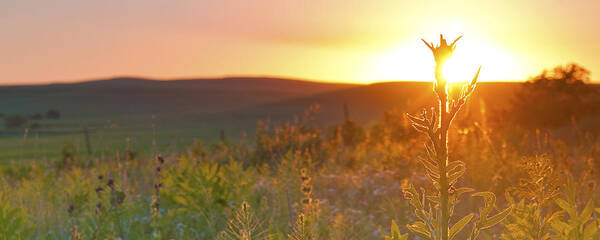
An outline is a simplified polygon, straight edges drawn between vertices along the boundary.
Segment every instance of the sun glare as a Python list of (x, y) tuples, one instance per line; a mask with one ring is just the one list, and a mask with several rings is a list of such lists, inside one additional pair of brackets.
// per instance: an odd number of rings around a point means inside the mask
[(443, 73), (449, 82), (464, 82), (471, 81), (479, 66), (482, 66), (480, 81), (506, 81), (521, 80), (525, 72), (518, 58), (509, 51), (491, 40), (486, 40), (473, 33), (464, 30), (461, 24), (453, 21), (447, 24), (447, 30), (436, 30), (434, 34), (426, 33), (407, 40), (376, 55), (370, 61), (367, 76), (372, 81), (390, 81), (405, 80), (428, 81), (434, 78), (433, 74), (434, 60), (428, 48), (418, 39), (422, 37), (428, 42), (432, 41), (437, 42), (439, 38), (439, 32), (443, 33), (450, 43), (459, 36), (463, 36), (457, 43), (457, 48), (452, 57), (446, 64)]
[(473, 77), (479, 66), (482, 66), (482, 71), (480, 79), (484, 81), (507, 81), (517, 79), (521, 74), (522, 70), (516, 60), (504, 51), (493, 45), (480, 41), (467, 39), (460, 40), (452, 58), (444, 65), (443, 74), (449, 82), (464, 82), (472, 80)]

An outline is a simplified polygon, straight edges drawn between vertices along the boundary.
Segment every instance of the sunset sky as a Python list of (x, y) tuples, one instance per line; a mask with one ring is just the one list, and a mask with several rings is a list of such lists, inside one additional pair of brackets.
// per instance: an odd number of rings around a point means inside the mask
[(317, 80), (365, 83), (395, 80), (432, 80), (433, 57), (420, 38), (438, 43), (439, 32), (452, 39), (462, 34), (452, 65), (454, 70), (451, 77), (467, 78), (474, 73), (478, 65), (483, 65), (481, 80), (521, 80), (559, 64), (574, 62), (581, 64), (592, 72), (592, 79), (600, 79), (600, 1), (582, 0), (508, 0), (498, 1), (464, 0), (442, 1), (417, 0), (411, 1), (392, 0), (364, 1), (338, 0), (302, 1), (280, 0), (227, 0), (209, 1), (195, 0), (54, 0), (50, 1), (28, 0), (0, 0), (0, 62), (1, 84), (19, 84), (74, 81), (124, 75), (156, 78), (203, 77), (238, 75), (258, 75), (281, 76)]

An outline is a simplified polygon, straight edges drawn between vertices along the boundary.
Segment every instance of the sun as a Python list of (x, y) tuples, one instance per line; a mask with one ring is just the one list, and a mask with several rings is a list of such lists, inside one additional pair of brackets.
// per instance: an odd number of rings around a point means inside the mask
[[(449, 83), (457, 83), (471, 81), (478, 68), (483, 67), (478, 81), (507, 81), (520, 80), (525, 75), (524, 64), (510, 50), (503, 48), (501, 44), (495, 42), (468, 31), (458, 30), (459, 24), (453, 23), (450, 29), (455, 29), (444, 35), (450, 42), (460, 36), (464, 36), (458, 42), (453, 55), (444, 66), (443, 73)], [(419, 36), (415, 35), (414, 38), (406, 40), (381, 52), (374, 55), (368, 63), (366, 76), (372, 81), (401, 81), (405, 80), (414, 81), (430, 81), (434, 79), (434, 60), (430, 50), (420, 40), (421, 36), (428, 41), (436, 41), (439, 37), (439, 32)]]
[(453, 55), (444, 66), (443, 73), (448, 82), (454, 83), (471, 81), (478, 67), (482, 65), (482, 70), (480, 80), (485, 81), (502, 81), (513, 80), (521, 75), (521, 70), (518, 64), (518, 60), (512, 57), (504, 50), (491, 44), (475, 40), (469, 40), (468, 38), (461, 42), (463, 39), (459, 40), (459, 43)]

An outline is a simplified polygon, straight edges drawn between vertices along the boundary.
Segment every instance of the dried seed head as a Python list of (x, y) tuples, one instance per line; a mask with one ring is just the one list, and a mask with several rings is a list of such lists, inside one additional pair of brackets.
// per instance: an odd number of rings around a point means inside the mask
[(161, 167), (157, 167), (156, 170), (157, 172), (161, 172)]
[(69, 215), (72, 215), (75, 209), (73, 204), (69, 204), (67, 211), (68, 211)]
[(98, 193), (99, 193), (104, 190), (102, 187), (98, 187), (94, 190)]
[(301, 190), (304, 195), (310, 195), (312, 192), (312, 185), (307, 184), (303, 184), (303, 186), (301, 186)]
[(300, 178), (302, 181), (306, 183), (310, 181), (311, 179), (307, 172), (307, 169), (306, 168), (302, 168), (301, 170), (300, 168)]
[(250, 208), (250, 205), (246, 202), (244, 201), (241, 206), (241, 208), (243, 212), (247, 212)]
[(304, 198), (301, 200), (301, 202), (304, 206), (305, 205), (310, 205), (312, 202), (312, 198), (308, 197)]
[(159, 155), (158, 154), (157, 159), (160, 164), (163, 164), (165, 161), (163, 157)]
[(109, 179), (107, 183), (107, 186), (112, 187), (110, 188), (114, 187), (114, 180), (113, 179)]
[(103, 175), (98, 175), (98, 180), (103, 180)]
[(311, 180), (310, 176), (305, 175), (301, 175), (300, 178), (303, 182), (309, 182)]

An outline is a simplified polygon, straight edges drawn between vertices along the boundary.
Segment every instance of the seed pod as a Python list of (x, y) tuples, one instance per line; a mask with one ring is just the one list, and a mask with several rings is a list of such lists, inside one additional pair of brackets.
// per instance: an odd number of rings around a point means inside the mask
[(107, 183), (107, 187), (108, 186), (112, 188), (114, 185), (114, 180), (113, 179), (109, 179)]
[(68, 211), (69, 215), (72, 215), (74, 211), (74, 206), (73, 204), (69, 204), (67, 211)]

